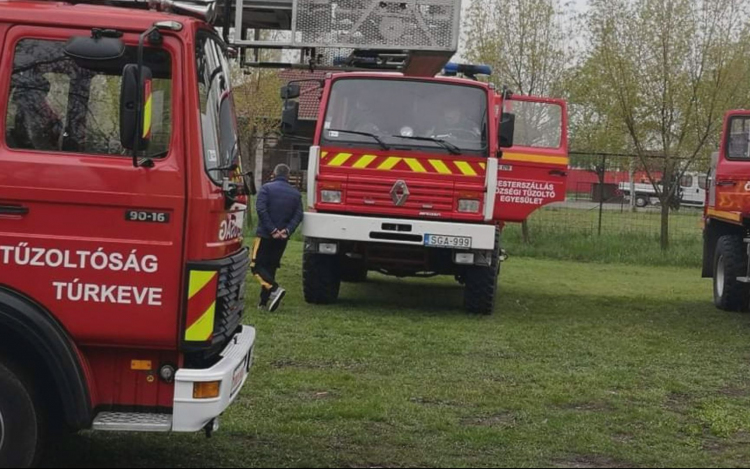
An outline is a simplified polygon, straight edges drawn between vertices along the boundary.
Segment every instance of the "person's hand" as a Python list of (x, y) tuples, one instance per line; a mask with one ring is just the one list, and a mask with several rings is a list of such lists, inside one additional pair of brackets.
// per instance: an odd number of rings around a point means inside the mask
[(289, 237), (289, 233), (287, 229), (286, 229), (279, 231), (281, 239), (287, 240)]
[(271, 234), (271, 235), (273, 238), (274, 239), (282, 239), (281, 231), (277, 229), (275, 229)]

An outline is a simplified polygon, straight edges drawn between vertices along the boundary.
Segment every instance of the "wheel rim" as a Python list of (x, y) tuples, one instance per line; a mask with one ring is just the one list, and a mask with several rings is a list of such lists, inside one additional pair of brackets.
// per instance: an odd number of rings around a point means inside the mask
[(716, 281), (716, 294), (718, 298), (722, 298), (725, 284), (725, 269), (723, 256), (720, 256), (717, 264), (717, 271), (715, 275)]
[(0, 413), (0, 451), (2, 451), (4, 445), (5, 435), (6, 434), (5, 429), (4, 419), (1, 411)]

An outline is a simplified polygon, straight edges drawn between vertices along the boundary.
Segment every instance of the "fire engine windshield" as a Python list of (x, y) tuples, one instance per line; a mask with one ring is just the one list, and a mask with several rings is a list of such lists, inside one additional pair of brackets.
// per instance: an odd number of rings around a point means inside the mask
[(237, 170), (241, 164), (240, 149), (230, 79), (231, 75), (228, 63), (224, 54), (223, 45), (212, 35), (203, 32), (198, 38), (197, 57), (200, 108), (205, 166), (210, 178), (219, 185), (224, 177), (231, 177)]
[[(125, 56), (120, 59), (99, 64), (81, 65), (64, 54), (65, 41), (25, 39), (18, 42), (15, 50), (5, 128), (6, 144), (13, 149), (58, 152), (69, 152), (99, 155), (128, 156), (130, 152), (120, 144), (120, 92), (122, 70), (125, 64), (136, 62), (136, 47), (127, 47)], [(160, 49), (147, 48), (144, 53), (144, 64), (152, 69), (154, 79), (152, 83), (152, 137), (147, 154), (151, 159), (167, 156), (171, 135), (171, 108), (172, 100), (171, 59), (169, 53)]]
[(390, 147), (486, 156), (488, 152), (487, 92), (478, 87), (457, 84), (398, 79), (369, 79), (353, 78), (337, 80), (333, 85), (324, 123), (324, 129), (321, 139), (323, 145), (366, 146), (375, 148)]

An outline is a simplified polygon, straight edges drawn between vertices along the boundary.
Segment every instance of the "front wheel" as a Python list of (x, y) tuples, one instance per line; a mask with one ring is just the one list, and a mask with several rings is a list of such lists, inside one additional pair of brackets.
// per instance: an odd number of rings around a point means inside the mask
[(636, 198), (636, 206), (640, 208), (644, 208), (649, 205), (650, 200), (648, 196), (644, 195), (637, 195)]
[(495, 248), (489, 267), (481, 266), (472, 266), (467, 268), (461, 277), (462, 282), (465, 286), (464, 293), (464, 307), (468, 313), (481, 315), (492, 315), (494, 312), (497, 298), (498, 288), (498, 283), (501, 265), (500, 261), (501, 253), (501, 242), (500, 231), (498, 230), (496, 235)]
[(727, 311), (746, 311), (750, 305), (750, 285), (737, 280), (738, 277), (743, 277), (747, 275), (747, 256), (742, 238), (738, 236), (727, 235), (721, 237), (717, 243), (714, 260), (714, 274), (713, 278), (714, 288), (714, 301), (717, 308)]
[(16, 373), (4, 362), (0, 359), (0, 467), (31, 467), (37, 463), (40, 453), (42, 429), (41, 409), (37, 404), (34, 398), (33, 387), (20, 374)]
[(303, 256), (303, 284), (304, 294), (306, 302), (313, 304), (328, 304), (335, 303), (338, 299), (341, 282), (340, 262), (338, 256), (333, 256), (314, 253), (305, 253)]

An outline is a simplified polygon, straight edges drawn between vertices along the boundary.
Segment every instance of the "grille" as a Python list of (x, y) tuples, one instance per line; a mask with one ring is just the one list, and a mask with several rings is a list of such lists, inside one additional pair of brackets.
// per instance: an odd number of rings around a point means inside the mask
[(212, 347), (220, 350), (234, 334), (241, 322), (244, 311), (245, 281), (250, 265), (249, 252), (247, 247), (232, 256), (217, 262), (220, 267), (214, 333)]
[(457, 49), (460, 17), (460, 0), (298, 0), (295, 24), (297, 33), (296, 42), (304, 44), (315, 44), (362, 49), (387, 49), (436, 50), (453, 51)]

